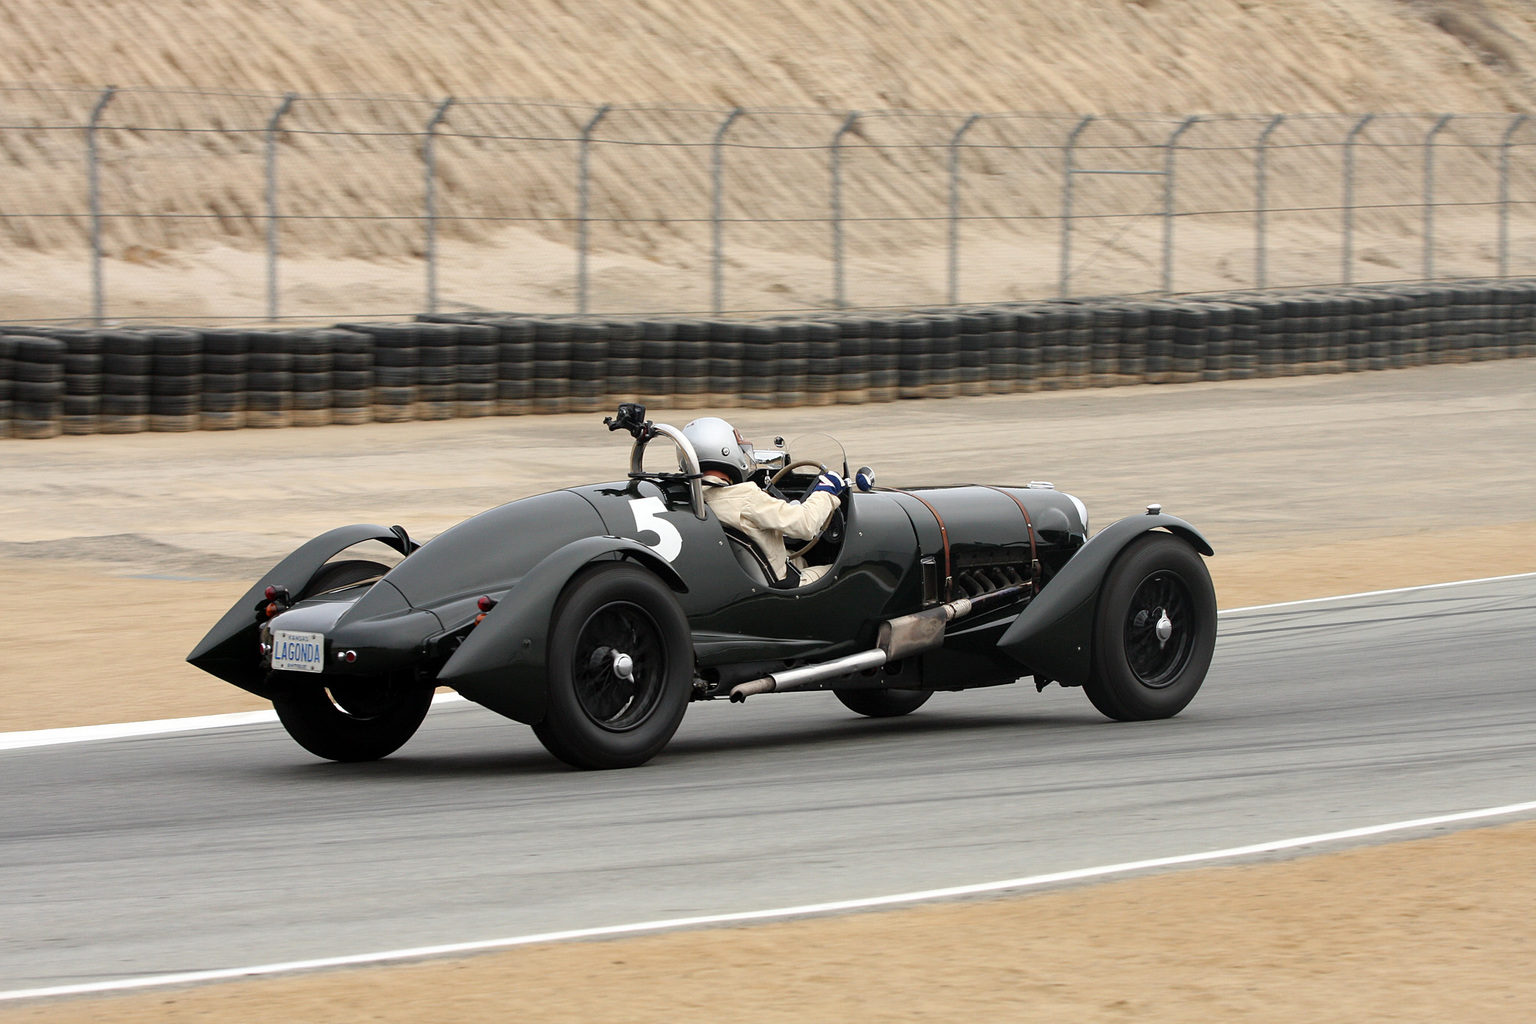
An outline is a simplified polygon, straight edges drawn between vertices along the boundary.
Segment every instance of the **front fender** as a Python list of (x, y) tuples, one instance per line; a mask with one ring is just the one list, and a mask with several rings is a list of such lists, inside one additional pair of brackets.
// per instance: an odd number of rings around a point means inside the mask
[(414, 547), (402, 531), (371, 524), (356, 524), (331, 530), (303, 544), (274, 566), (231, 607), (187, 657), (188, 662), (217, 677), (263, 696), (262, 684), (266, 675), (256, 654), (260, 628), (256, 616), (257, 605), (269, 586), (283, 587), (297, 597), (323, 564), (339, 552), (368, 540), (380, 541), (407, 556)]
[(677, 571), (650, 548), (630, 539), (599, 535), (575, 541), (552, 552), (531, 569), (471, 632), (438, 673), (437, 682), (492, 710), (528, 725), (542, 721), (547, 704), (547, 645), (555, 607), (570, 578), (588, 564), (603, 559), (624, 558), (637, 561), (655, 573), (676, 592), (686, 592), (686, 586)]
[(1203, 535), (1184, 520), (1165, 514), (1146, 514), (1123, 518), (1093, 536), (1062, 568), (1020, 614), (997, 643), (1004, 652), (1040, 675), (1071, 685), (1080, 685), (1087, 680), (1091, 667), (1092, 634), (1098, 595), (1109, 569), (1122, 550), (1136, 537), (1159, 527), (1183, 538), (1205, 557), (1213, 555), (1213, 549)]

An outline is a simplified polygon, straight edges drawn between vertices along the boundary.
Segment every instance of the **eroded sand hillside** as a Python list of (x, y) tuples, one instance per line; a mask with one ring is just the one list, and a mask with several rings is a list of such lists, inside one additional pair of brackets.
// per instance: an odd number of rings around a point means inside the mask
[(0, 49), (0, 78), (12, 82), (511, 97), (618, 102), (667, 101), (717, 105), (1071, 111), (1163, 111), (1515, 110), (1528, 108), (1536, 94), (1536, 8), (1523, 0), (972, 0), (734, 0), (635, 0), (627, 3), (561, 0), (10, 0), (0, 7), (7, 45)]
[[(105, 85), (121, 87), (99, 123), (103, 305), (107, 317), (261, 318), (275, 287), (283, 316), (329, 319), (408, 314), (425, 306), (423, 128), (444, 96), (457, 97), (436, 135), (440, 308), (566, 312), (578, 307), (578, 137), (600, 104), (616, 104), (593, 137), (589, 245), (591, 312), (712, 309), (712, 138), (730, 108), (746, 107), (723, 152), (722, 309), (794, 309), (835, 305), (827, 150), (846, 110), (865, 112), (845, 139), (847, 304), (876, 306), (946, 301), (951, 137), (970, 112), (993, 114), (970, 128), (961, 157), (965, 250), (958, 295), (969, 302), (1057, 295), (1063, 145), (1082, 114), (1132, 114), (1118, 123), (1102, 118), (1081, 142), (1090, 160), (1145, 176), (1085, 181), (1076, 203), (1075, 294), (1144, 292), (1163, 285), (1161, 148), (1185, 114), (1206, 117), (1181, 137), (1177, 292), (1253, 285), (1254, 146), (1272, 111), (1291, 116), (1270, 138), (1269, 286), (1325, 285), (1337, 281), (1342, 145), (1361, 112), (1384, 113), (1358, 138), (1354, 281), (1397, 280), (1419, 275), (1424, 140), (1440, 111), (1461, 115), (1439, 138), (1439, 277), (1498, 273), (1494, 223), (1501, 140), (1513, 114), (1536, 110), (1536, 4), (1526, 0), (760, 0), (7, 0), (0, 4), (0, 279), (0, 319), (78, 319), (94, 306), (84, 126)], [(1512, 195), (1523, 213), (1536, 190), (1526, 153), (1536, 140), (1536, 119), (1518, 130)], [(281, 191), (281, 283), (267, 273), (269, 165)], [(1536, 228), (1516, 219), (1511, 273), (1536, 270)], [(299, 94), (265, 161), (265, 127), (287, 91)]]

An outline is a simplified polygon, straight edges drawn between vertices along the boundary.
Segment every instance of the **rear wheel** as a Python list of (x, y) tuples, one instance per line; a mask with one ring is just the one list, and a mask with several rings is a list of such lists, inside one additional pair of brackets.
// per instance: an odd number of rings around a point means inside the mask
[(551, 754), (575, 768), (592, 769), (633, 767), (645, 763), (662, 750), (678, 728), (688, 703), (693, 674), (691, 635), (686, 617), (668, 587), (651, 573), (629, 563), (605, 563), (575, 577), (555, 609), (548, 651), (549, 706), (545, 717), (533, 730)]
[(1209, 573), (1200, 555), (1183, 539), (1161, 532), (1149, 532), (1128, 545), (1109, 570), (1095, 617), (1092, 672), (1083, 687), (1094, 706), (1106, 716), (1119, 721), (1138, 721), (1171, 717), (1181, 711), (1196, 695), (1209, 667), (1216, 637), (1216, 600)]
[[(274, 706), (285, 729), (305, 749), (322, 758), (344, 762), (376, 760), (394, 752), (415, 734), (430, 707), (434, 689), (406, 675), (398, 677), (346, 677), (320, 683), (310, 676), (299, 676), (286, 696), (274, 700)], [(372, 560), (352, 559), (327, 563), (318, 570), (300, 594), (301, 600), (382, 577), (390, 567)]]
[(389, 755), (409, 740), (426, 716), (432, 701), (434, 686), (416, 683), (413, 679), (363, 678), (334, 682), (324, 686), (305, 683), (274, 702), (279, 719), (292, 738), (311, 753), (333, 761), (350, 762), (375, 760)]
[(926, 703), (933, 694), (933, 690), (887, 689), (834, 689), (834, 694), (843, 705), (858, 714), (873, 718), (896, 717), (912, 713)]

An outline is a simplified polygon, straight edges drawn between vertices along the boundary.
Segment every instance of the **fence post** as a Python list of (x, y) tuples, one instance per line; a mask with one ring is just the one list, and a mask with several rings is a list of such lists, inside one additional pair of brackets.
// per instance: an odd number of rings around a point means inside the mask
[(1499, 174), (1499, 242), (1498, 271), (1500, 279), (1508, 277), (1508, 261), (1509, 231), (1508, 217), (1509, 195), (1509, 154), (1512, 137), (1528, 118), (1525, 114), (1517, 114), (1501, 138)]
[(949, 146), (949, 205), (948, 302), (952, 305), (958, 303), (959, 275), (958, 259), (959, 241), (960, 175), (959, 149), (963, 136), (983, 115), (971, 114), (952, 136)]
[(1069, 134), (1063, 148), (1064, 177), (1063, 182), (1062, 231), (1060, 250), (1059, 289), (1061, 298), (1069, 298), (1071, 293), (1070, 284), (1070, 267), (1073, 195), (1075, 166), (1074, 161), (1075, 147), (1080, 135), (1094, 119), (1092, 114), (1083, 116)]
[(1429, 281), (1434, 279), (1433, 255), (1434, 241), (1433, 209), (1434, 205), (1434, 142), (1437, 135), (1450, 121), (1454, 115), (1444, 113), (1426, 135), (1424, 145), (1424, 241), (1423, 272), (1424, 280)]
[(602, 104), (581, 129), (578, 158), (577, 269), (577, 314), (585, 314), (588, 310), (588, 220), (589, 198), (589, 151), (592, 134), (611, 108), (611, 104)]
[(1344, 143), (1342, 253), (1342, 282), (1347, 285), (1352, 283), (1354, 190), (1354, 144), (1361, 132), (1375, 118), (1375, 114), (1366, 114), (1358, 120), (1347, 134)]
[(435, 145), (436, 131), (455, 99), (451, 95), (444, 98), (436, 108), (424, 129), (423, 153), (424, 173), (424, 206), (426, 237), (426, 308), (428, 313), (436, 313), (438, 292), (436, 250), (436, 230)]
[(711, 225), (712, 235), (711, 280), (712, 310), (717, 314), (722, 312), (724, 303), (723, 260), (723, 145), (726, 134), (736, 120), (746, 112), (737, 106), (731, 110), (715, 131), (712, 142), (711, 157)]
[(92, 255), (91, 261), (92, 317), (94, 326), (101, 326), (104, 318), (104, 291), (102, 267), (101, 211), (100, 207), (99, 166), (96, 136), (100, 118), (116, 91), (116, 86), (108, 86), (99, 96), (91, 112), (86, 134)]
[(297, 97), (295, 93), (286, 94), (269, 119), (265, 131), (265, 161), (267, 224), (267, 319), (275, 322), (278, 318), (279, 307), (278, 290), (278, 188), (276, 170), (276, 142), (275, 137), (279, 123), (291, 108)]
[(1172, 294), (1172, 274), (1173, 240), (1176, 190), (1175, 163), (1176, 145), (1179, 138), (1187, 129), (1200, 120), (1199, 115), (1190, 115), (1185, 118), (1169, 137), (1164, 146), (1165, 154), (1164, 181), (1164, 229), (1162, 290), (1164, 294)]
[(1261, 133), (1257, 141), (1255, 162), (1256, 172), (1255, 195), (1256, 216), (1255, 227), (1255, 286), (1260, 289), (1266, 288), (1267, 279), (1267, 243), (1266, 226), (1267, 204), (1267, 146), (1270, 135), (1284, 122), (1286, 114), (1278, 114), (1273, 116)]
[(856, 110), (847, 115), (831, 141), (829, 158), (831, 182), (831, 203), (834, 283), (834, 304), (836, 308), (847, 308), (845, 279), (842, 222), (841, 177), (841, 143), (843, 136), (853, 128), (860, 114)]

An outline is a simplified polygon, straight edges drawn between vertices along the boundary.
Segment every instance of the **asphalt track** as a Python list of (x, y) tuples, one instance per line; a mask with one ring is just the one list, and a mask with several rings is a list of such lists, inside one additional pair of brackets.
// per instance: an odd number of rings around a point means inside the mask
[(341, 766), (314, 761), (272, 725), (4, 751), (0, 765), (0, 990), (51, 986), (871, 896), (1180, 854), (1530, 800), (1536, 796), (1536, 577), (1262, 609), (1226, 615), (1208, 685), (1183, 716), (1164, 722), (1120, 726), (1102, 721), (1079, 691), (1017, 686), (939, 696), (912, 718), (881, 722), (858, 719), (827, 695), (781, 695), (694, 706), (668, 752), (641, 771), (579, 774), (554, 764), (526, 729), (466, 703), (440, 706), (401, 754), (373, 765)]

